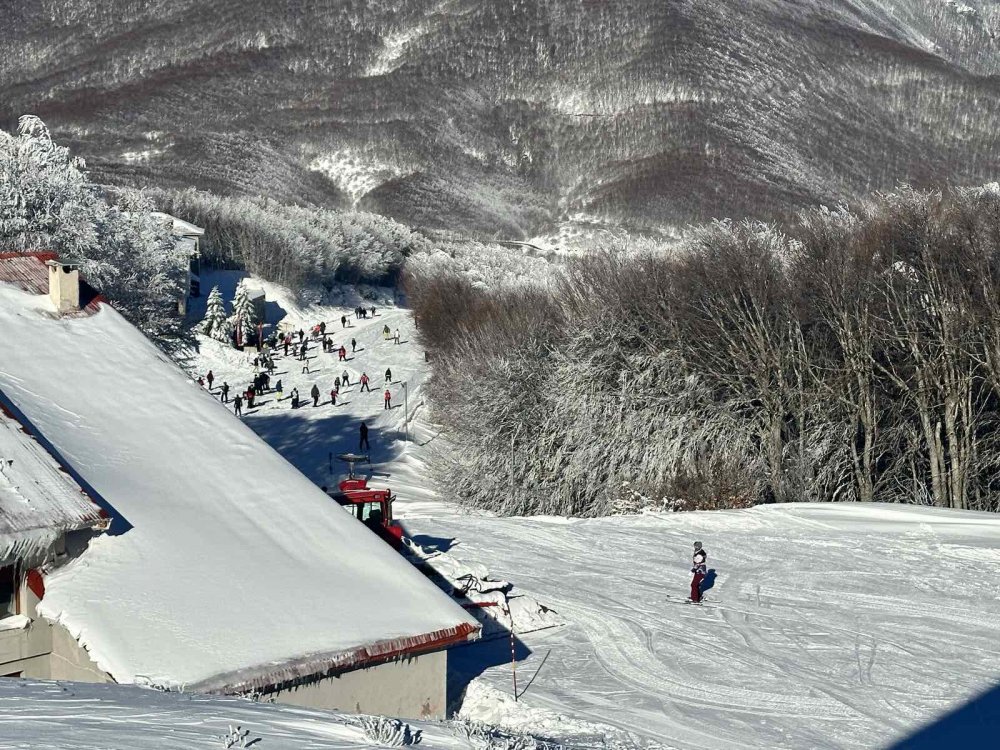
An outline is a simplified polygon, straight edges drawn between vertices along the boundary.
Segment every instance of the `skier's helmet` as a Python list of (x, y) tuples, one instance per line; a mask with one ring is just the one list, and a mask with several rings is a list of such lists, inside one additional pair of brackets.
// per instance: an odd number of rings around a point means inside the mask
[(699, 541), (695, 541), (693, 546), (696, 551), (701, 551), (702, 549), (702, 543)]

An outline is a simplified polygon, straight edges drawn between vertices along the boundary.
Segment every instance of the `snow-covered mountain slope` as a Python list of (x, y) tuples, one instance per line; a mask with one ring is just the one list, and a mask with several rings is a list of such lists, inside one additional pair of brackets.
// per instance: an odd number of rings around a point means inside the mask
[(500, 0), (379, 0), (304, 4), (295, 0), (155, 0), (140, 4), (118, 0), (44, 0), (11, 4), (0, 30), (0, 124), (10, 130), (19, 114), (35, 112), (51, 126), (57, 139), (87, 158), (99, 181), (196, 187), (375, 210), (415, 225), (528, 238), (581, 211), (599, 221), (668, 226), (725, 215), (774, 214), (803, 203), (833, 202), (904, 182), (920, 186), (945, 179), (978, 183), (994, 179), (1000, 99), (996, 96), (998, 6), (985, 0), (840, 0), (787, 3), (770, 0)]
[[(289, 308), (293, 325), (332, 321), (335, 343), (357, 339), (358, 351), (347, 365), (354, 383), (362, 371), (379, 381), (386, 367), (408, 384), (412, 442), (401, 443), (402, 409), (383, 410), (380, 395), (348, 390), (345, 405), (298, 409), (269, 404), (246, 417), (247, 423), (318, 484), (338, 478), (340, 469), (328, 470), (328, 453), (356, 448), (356, 426), (362, 418), (374, 426), (375, 483), (398, 492), (397, 510), (409, 533), (421, 542), (481, 564), (558, 611), (566, 627), (519, 636), (517, 675), (522, 699), (515, 705), (490, 690), (512, 693), (510, 652), (503, 641), (473, 645), (451, 652), (459, 688), (475, 680), (462, 714), (551, 737), (580, 736), (581, 721), (613, 738), (621, 731), (670, 748), (867, 748), (888, 746), (1000, 683), (1000, 515), (908, 506), (838, 504), (765, 506), (744, 511), (667, 514), (585, 520), (557, 518), (499, 518), (460, 509), (444, 485), (435, 491), (427, 469), (428, 452), (444, 442), (428, 418), (420, 393), (427, 368), (407, 311), (381, 306), (374, 321), (354, 321), (349, 297), (342, 307)], [(704, 541), (715, 578), (707, 606), (685, 605), (691, 542)], [(326, 386), (345, 367), (318, 353), (308, 376), (284, 364), (286, 387)], [(206, 346), (190, 366), (202, 372), (212, 363), (230, 378), (253, 373), (244, 356)], [(384, 322), (401, 331), (401, 345), (380, 339)], [(352, 327), (340, 330), (340, 314), (347, 314)], [(397, 402), (401, 384), (391, 386)]]

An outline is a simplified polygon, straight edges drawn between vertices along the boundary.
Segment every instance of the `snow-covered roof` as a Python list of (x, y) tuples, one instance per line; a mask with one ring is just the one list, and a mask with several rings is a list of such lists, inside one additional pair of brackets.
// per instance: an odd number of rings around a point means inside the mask
[(43, 554), (59, 535), (67, 531), (95, 526), (102, 523), (101, 511), (84, 493), (79, 486), (0, 401), (0, 564), (13, 559), (24, 560)]
[(192, 237), (200, 237), (204, 235), (205, 229), (197, 226), (189, 222), (164, 212), (151, 212), (151, 215), (155, 218), (171, 225), (171, 230), (174, 235)]
[(209, 394), (190, 379), (107, 304), (88, 317), (54, 318), (49, 299), (0, 283), (0, 330), (5, 332), (0, 397), (12, 402), (116, 519), (110, 534), (95, 539), (81, 558), (49, 574), (39, 613), (62, 624), (119, 683), (136, 682), (207, 691), (233, 691), (274, 684), (321, 672), (369, 663), (408, 651), (436, 648), (475, 637), (477, 623), (392, 549), (343, 510)]
[(193, 255), (197, 252), (197, 246), (196, 241), (194, 238), (186, 236), (179, 236), (175, 238), (174, 246), (179, 252), (189, 257)]
[(247, 297), (252, 300), (262, 299), (266, 299), (265, 290), (258, 288), (247, 288)]

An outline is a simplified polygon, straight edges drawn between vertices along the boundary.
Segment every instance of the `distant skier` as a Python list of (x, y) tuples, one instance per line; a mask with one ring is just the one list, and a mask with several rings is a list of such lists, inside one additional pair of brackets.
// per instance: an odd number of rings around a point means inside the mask
[(384, 340), (388, 340), (390, 336), (390, 329), (388, 325), (386, 324), (383, 328), (383, 338)]
[(335, 388), (330, 391), (331, 404), (336, 407), (336, 401), (339, 389)]
[(392, 378), (391, 369), (387, 368), (385, 372), (385, 379), (387, 384), (391, 383), (392, 382)]
[(692, 560), (693, 566), (691, 569), (693, 576), (691, 583), (690, 600), (693, 603), (701, 603), (702, 597), (701, 586), (707, 573), (707, 554), (703, 548), (699, 540), (694, 543), (694, 552)]
[(338, 361), (346, 361), (346, 348), (342, 345), (338, 352)]
[(313, 399), (314, 404), (314, 408), (318, 406), (318, 402), (320, 397), (320, 391), (317, 384), (314, 384), (310, 392)]
[(242, 400), (241, 396), (237, 395), (234, 399), (234, 411), (236, 416), (242, 416)]
[(334, 387), (338, 392), (341, 384), (341, 380), (339, 376), (336, 376), (334, 382)]
[(325, 335), (326, 331), (326, 325), (325, 321), (321, 321), (319, 324), (319, 328), (321, 335)]
[(206, 382), (207, 380), (209, 390), (211, 390), (213, 386), (214, 379), (214, 375), (212, 371), (213, 370), (209, 370), (206, 377)]
[(371, 309), (371, 316), (374, 318), (376, 315), (376, 308), (377, 307), (373, 306), (369, 309)]
[(299, 396), (297, 388), (293, 388), (291, 395), (291, 408), (296, 410), (299, 406)]
[(391, 405), (391, 393), (389, 389), (386, 389), (384, 393), (384, 409), (388, 410), (392, 408)]
[(252, 385), (248, 389), (246, 393), (247, 397), (247, 405), (250, 409), (254, 408), (254, 400), (256, 396), (256, 392)]
[(290, 339), (287, 335), (283, 341), (284, 356), (288, 356), (289, 347), (290, 343)]
[(364, 450), (370, 450), (370, 447), (368, 439), (368, 428), (366, 423), (362, 422), (359, 429), (360, 438), (359, 445), (359, 451)]
[(397, 346), (400, 342), (400, 334), (398, 329), (396, 329), (394, 335), (394, 342)]
[(370, 392), (371, 390), (369, 386), (370, 379), (364, 371), (360, 379), (361, 387), (361, 392)]
[(353, 355), (356, 351), (356, 343), (357, 345), (356, 339), (352, 338), (351, 340), (352, 348), (352, 353)]
[(228, 398), (230, 387), (227, 382), (224, 381), (221, 387), (221, 398), (223, 403), (228, 403)]
[(346, 387), (350, 386), (348, 372), (345, 370), (342, 374), (341, 378), (342, 384)]
[(342, 324), (342, 328), (346, 328), (347, 326), (347, 320), (346, 315), (342, 315), (341, 320)]
[(205, 382), (203, 377), (199, 375), (196, 382), (200, 385), (198, 386), (204, 387)]
[(283, 386), (282, 382), (279, 378), (276, 383), (275, 389), (278, 401), (282, 399), (283, 391)]

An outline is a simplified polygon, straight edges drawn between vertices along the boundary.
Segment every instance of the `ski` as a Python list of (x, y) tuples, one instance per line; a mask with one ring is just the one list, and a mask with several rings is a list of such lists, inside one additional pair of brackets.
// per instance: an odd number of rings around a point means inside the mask
[(719, 600), (703, 598), (700, 602), (694, 602), (688, 598), (682, 599), (678, 597), (667, 595), (665, 600), (671, 603), (683, 604), (695, 606), (701, 606), (718, 607), (720, 604)]

